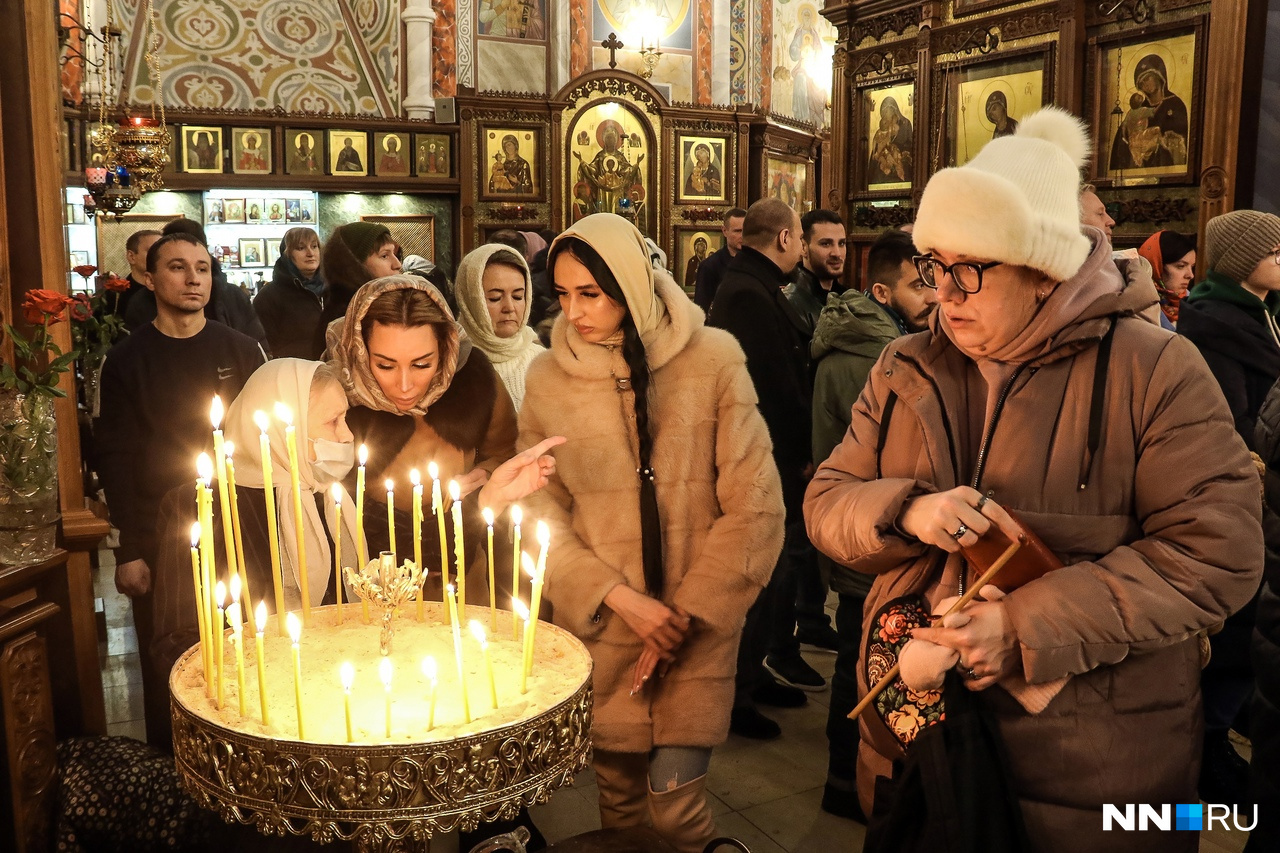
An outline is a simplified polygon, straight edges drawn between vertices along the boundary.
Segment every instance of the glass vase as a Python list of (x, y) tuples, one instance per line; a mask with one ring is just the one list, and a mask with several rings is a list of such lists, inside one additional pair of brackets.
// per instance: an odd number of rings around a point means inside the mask
[(20, 394), (0, 392), (0, 565), (24, 565), (40, 562), (52, 556), (56, 549), (56, 536), (59, 517), (58, 488), (57, 432), (53, 398), (43, 394)]

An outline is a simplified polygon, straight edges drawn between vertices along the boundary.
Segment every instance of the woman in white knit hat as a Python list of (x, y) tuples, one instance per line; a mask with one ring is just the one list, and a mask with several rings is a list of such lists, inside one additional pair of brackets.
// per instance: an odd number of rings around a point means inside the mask
[[(1256, 589), (1263, 561), (1257, 476), (1212, 376), (1189, 343), (1135, 316), (1158, 299), (1150, 283), (1127, 285), (1118, 272), (1103, 232), (1078, 225), (1079, 168), (1089, 155), (1087, 130), (1075, 117), (1051, 107), (1024, 119), (1014, 135), (993, 140), (966, 166), (939, 171), (924, 190), (913, 233), (921, 278), (938, 291), (939, 307), (928, 331), (889, 344), (853, 411), (851, 430), (816, 474), (806, 494), (805, 515), (813, 544), (847, 568), (877, 575), (867, 601), (859, 681), (864, 692), (898, 659), (904, 676), (862, 716), (858, 778), (863, 807), (872, 815), (871, 838), (885, 825), (872, 812), (877, 776), (890, 776), (893, 760), (938, 743), (932, 725), (967, 704), (994, 721), (1004, 744), (1014, 850), (1195, 851), (1197, 834), (1103, 832), (1103, 804), (1195, 803), (1200, 744), (1199, 650), (1195, 635), (1245, 604)], [(1012, 509), (1064, 565), (1005, 593), (988, 585), (974, 603), (936, 627), (920, 627), (978, 579), (962, 555), (994, 528), (1015, 534)], [(972, 844), (992, 830), (983, 809), (969, 809), (946, 829)], [(886, 797), (873, 807), (882, 815), (897, 803)]]
[(523, 256), (517, 250), (502, 244), (485, 244), (468, 253), (459, 264), (455, 283), (460, 323), (473, 344), (486, 354), (510, 395), (518, 413), (525, 393), (525, 374), (531, 362), (543, 349), (533, 329), (529, 327), (531, 282), (529, 269)]

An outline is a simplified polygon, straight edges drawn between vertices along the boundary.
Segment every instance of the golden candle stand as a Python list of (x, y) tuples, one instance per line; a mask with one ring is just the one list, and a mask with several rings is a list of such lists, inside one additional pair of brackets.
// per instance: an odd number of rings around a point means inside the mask
[[(592, 717), (592, 678), (589, 652), (571, 634), (545, 622), (538, 627), (541, 636), (554, 637), (585, 659), (585, 678), (565, 690), (568, 697), (517, 721), (452, 739), (420, 742), (326, 743), (255, 734), (222, 725), (204, 712), (213, 709), (201, 693), (189, 706), (176, 686), (202, 668), (199, 645), (186, 651), (169, 676), (176, 765), (184, 788), (204, 807), (218, 811), (225, 821), (251, 824), (264, 835), (306, 835), (319, 842), (350, 841), (358, 851), (424, 850), (432, 835), (473, 830), (482, 822), (514, 818), (520, 809), (547, 801), (553, 791), (569, 784), (588, 763)], [(334, 608), (312, 608), (317, 614)]]

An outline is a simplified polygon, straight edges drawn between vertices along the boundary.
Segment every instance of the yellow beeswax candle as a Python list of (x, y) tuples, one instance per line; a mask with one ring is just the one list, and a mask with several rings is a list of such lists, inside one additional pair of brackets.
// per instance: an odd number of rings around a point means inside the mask
[[(415, 468), (410, 471), (410, 480), (412, 484), (412, 527), (414, 564), (419, 570), (423, 570), (422, 561), (422, 543), (421, 536), (423, 491), (419, 471)], [(424, 604), (426, 571), (422, 571), (422, 585), (419, 590), (417, 609), (417, 616), (420, 621), (425, 618)]]
[(438, 669), (434, 657), (428, 656), (422, 660), (422, 671), (429, 683), (429, 711), (427, 727), (428, 731), (433, 730), (438, 682)]
[(461, 638), (459, 619), (456, 601), (454, 596), (455, 590), (452, 584), (448, 584), (445, 589), (446, 597), (450, 613), (458, 679), (466, 724), (472, 722), (468, 693), (466, 686), (463, 645)]
[(356, 513), (357, 557), (361, 570), (368, 562), (367, 549), (364, 533), (364, 502), (366, 467), (368, 452), (366, 445), (361, 444), (358, 449), (358, 461), (357, 478), (355, 499), (356, 503)]
[(224, 655), (225, 637), (224, 606), (227, 594), (226, 585), (220, 579), (215, 586), (215, 598), (217, 611), (216, 626), (214, 638), (216, 661), (216, 694), (217, 708), (222, 709), (224, 702)]
[[(238, 698), (238, 709), (241, 720), (246, 716), (245, 675), (245, 668), (243, 648), (243, 623), (240, 603), (238, 599), (238, 589), (234, 589), (232, 603), (227, 609), (227, 620), (233, 631), (233, 641), (236, 657)], [(233, 574), (232, 579), (233, 588), (237, 586), (238, 578)]]
[(481, 512), (487, 527), (487, 558), (488, 580), (491, 615), (491, 630), (496, 634), (498, 629), (497, 618), (494, 553), (494, 532), (493, 527), (495, 519), (494, 512), (486, 506)]
[(347, 743), (354, 742), (351, 707), (351, 691), (354, 680), (354, 666), (349, 662), (344, 662), (340, 669), (340, 676), (344, 694), (344, 711)]
[[(512, 603), (512, 611), (518, 619), (522, 619), (525, 623), (524, 630), (524, 644), (523, 648), (527, 650), (529, 639), (529, 612), (526, 606), (517, 598), (513, 596)], [(523, 664), (524, 658), (522, 654), (522, 661), (520, 677), (520, 690), (523, 695), (527, 692), (527, 682), (528, 672)]]
[(264, 632), (267, 619), (267, 609), (264, 600), (259, 603), (255, 613), (256, 643), (256, 657), (261, 717), (264, 728), (269, 725), (268, 701), (266, 687), (266, 678), (264, 658)]
[[(512, 592), (513, 597), (518, 597), (520, 589), (520, 575), (522, 566), (521, 555), (521, 533), (522, 511), (519, 505), (512, 505), (511, 510), (511, 519), (513, 527)], [(520, 619), (513, 607), (512, 614), (512, 639), (518, 641), (520, 637)]]
[(343, 597), (342, 564), (342, 486), (338, 483), (333, 483), (331, 490), (335, 511), (334, 538), (334, 586), (337, 617), (340, 625), (343, 621)]
[(440, 550), (440, 559), (442, 578), (442, 605), (446, 605), (443, 609), (447, 610), (447, 605), (444, 599), (443, 589), (450, 581), (448, 568), (447, 543), (443, 504), (438, 467), (432, 460), (428, 465), (428, 474), (432, 481), (432, 509), (437, 521)]
[(305, 524), (303, 515), (300, 477), (296, 433), (292, 420), (293, 416), (291, 409), (283, 403), (276, 402), (275, 407), (275, 417), (286, 425), (285, 431), (293, 499), (294, 518), (296, 527), (296, 541), (300, 594), (302, 606), (302, 618), (304, 625), (310, 617), (310, 602), (309, 583), (305, 543)]
[(237, 553), (234, 535), (234, 525), (230, 495), (227, 478), (227, 462), (224, 435), (220, 427), (224, 412), (223, 404), (219, 396), (215, 394), (211, 402), (210, 417), (213, 429), (215, 474), (217, 481), (218, 495), (225, 552), (229, 571), (233, 572), (237, 570)]
[(260, 450), (269, 551), (275, 604), (281, 637), (285, 635), (285, 623), (281, 616), (284, 612), (284, 604), (279, 545), (279, 530), (273, 481), (270, 444), (267, 432), (270, 424), (269, 415), (258, 409), (253, 416), (254, 421), (260, 431)]
[[(238, 573), (242, 591), (242, 598), (247, 601), (251, 600), (247, 577), (246, 556), (243, 544), (243, 534), (238, 505), (238, 498), (233, 459), (234, 443), (230, 441), (225, 441), (225, 462), (232, 517)], [(247, 611), (246, 619), (252, 618), (253, 614)]]
[(448, 486), (452, 505), (452, 513), (455, 542), (455, 571), (459, 613), (464, 619), (466, 612), (466, 566), (462, 516), (462, 508), (460, 496), (460, 489), (456, 481), (450, 481)]
[(394, 556), (397, 550), (396, 545), (394, 510), (394, 481), (388, 478), (385, 483), (387, 498), (387, 513), (388, 535), (389, 546), (388, 551)]
[(200, 534), (200, 524), (197, 520), (191, 527), (191, 558), (193, 581), (197, 614), (198, 630), (201, 644), (202, 662), (205, 668), (205, 680), (209, 679), (207, 651), (209, 644), (205, 614), (205, 609), (202, 604), (203, 598), (199, 548)]
[(483, 625), (478, 621), (472, 619), (469, 623), (469, 629), (480, 646), (486, 671), (491, 701), (491, 710), (497, 710), (496, 682), (488, 644)]
[(205, 611), (205, 620), (209, 634), (208, 659), (211, 678), (207, 680), (207, 697), (212, 699), (216, 698), (216, 654), (213, 642), (217, 624), (214, 603), (214, 580), (216, 576), (216, 554), (213, 541), (212, 498), (211, 480), (212, 474), (212, 462), (207, 454), (201, 453), (197, 460), (197, 469), (201, 481), (198, 487), (198, 517), (201, 524), (201, 567), (204, 596), (201, 603)]
[(300, 656), (300, 638), (302, 625), (295, 613), (289, 612), (287, 616), (287, 629), (291, 640), (294, 671), (295, 700), (297, 720), (298, 738), (304, 741), (305, 735), (301, 684), (302, 678)]
[(379, 664), (379, 677), (384, 687), (385, 701), (385, 737), (390, 740), (392, 728), (392, 695), (391, 690), (392, 682), (393, 666), (389, 657), (382, 657)]

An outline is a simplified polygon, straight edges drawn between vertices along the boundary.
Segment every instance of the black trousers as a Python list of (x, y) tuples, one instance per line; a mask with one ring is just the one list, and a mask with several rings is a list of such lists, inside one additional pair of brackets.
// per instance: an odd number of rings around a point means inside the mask
[(834, 674), (831, 680), (831, 692), (826, 732), (829, 745), (828, 781), (852, 791), (856, 775), (857, 753), (860, 737), (857, 721), (847, 718), (859, 700), (856, 675), (862, 631), (864, 596), (840, 593), (836, 614), (836, 628), (839, 638)]

